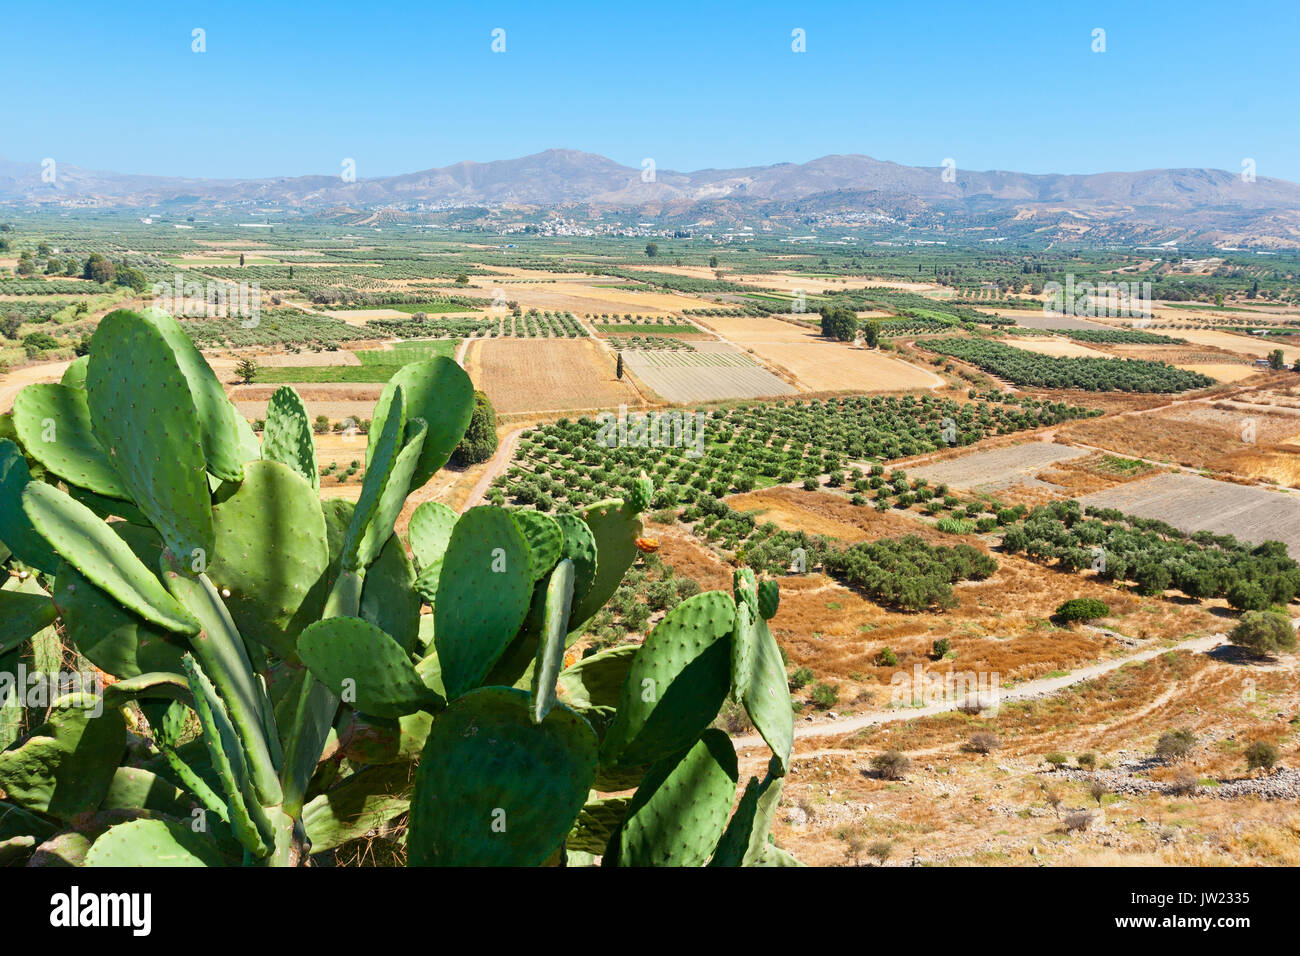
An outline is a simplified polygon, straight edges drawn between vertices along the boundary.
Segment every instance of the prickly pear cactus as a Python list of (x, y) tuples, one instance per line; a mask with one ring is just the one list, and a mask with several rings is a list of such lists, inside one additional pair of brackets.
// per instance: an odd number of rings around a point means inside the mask
[[(698, 594), (669, 611), (645, 639), (573, 660), (572, 646), (639, 557), (637, 542), (655, 488), (644, 474), (619, 498), (563, 515), (478, 506), (463, 514), (426, 500), (399, 535), (406, 502), (445, 464), (470, 422), (475, 391), (466, 373), (447, 357), (407, 365), (389, 382), (376, 408), (358, 501), (321, 501), (314, 440), (303, 402), (289, 387), (275, 391), (260, 444), (201, 355), (171, 316), (118, 311), (105, 318), (61, 384), (27, 386), (0, 427), (0, 634), (0, 673), (77, 661), (90, 687), (58, 698), (43, 724), (15, 697), (0, 701), (0, 859), (41, 865), (140, 866), (297, 865), (378, 833), (413, 865), (785, 865), (767, 835), (791, 752), (792, 714), (780, 652), (766, 624), (778, 608), (775, 586), (741, 570), (733, 591)], [(743, 704), (774, 754), (766, 779), (750, 781), (735, 813), (738, 763), (727, 735), (710, 727), (728, 694)]]

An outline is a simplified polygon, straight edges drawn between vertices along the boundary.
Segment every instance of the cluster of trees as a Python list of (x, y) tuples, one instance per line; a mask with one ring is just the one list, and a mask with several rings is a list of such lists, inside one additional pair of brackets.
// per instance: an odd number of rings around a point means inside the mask
[(924, 340), (917, 344), (937, 354), (961, 359), (1014, 384), (1048, 388), (1072, 388), (1093, 391), (1111, 391), (1167, 393), (1207, 387), (1216, 383), (1213, 379), (1199, 373), (1179, 369), (1164, 363), (1135, 359), (1047, 356), (986, 339), (950, 337)]
[(486, 393), (475, 389), (475, 400), (470, 423), (461, 441), (453, 452), (452, 459), (459, 465), (466, 466), (486, 461), (492, 457), (498, 447), (495, 410)]
[(1233, 537), (1201, 532), (1188, 536), (1163, 522), (1124, 515), (1116, 510), (1089, 508), (1086, 513), (1074, 499), (1034, 508), (1021, 523), (1007, 528), (1001, 548), (1069, 572), (1094, 568), (1102, 579), (1120, 583), (1132, 581), (1139, 595), (1154, 595), (1173, 588), (1195, 599), (1224, 598), (1238, 610), (1260, 610), (1290, 603), (1300, 591), (1300, 569), (1281, 542), (1269, 541), (1254, 547), (1239, 542)]
[(1161, 334), (1135, 329), (1069, 329), (1062, 331), (1066, 336), (1074, 340), (1085, 342), (1113, 344), (1186, 344), (1185, 340)]
[(984, 580), (997, 571), (997, 562), (990, 556), (967, 544), (960, 544), (954, 547), (931, 546), (918, 537), (910, 535), (902, 538), (859, 543), (841, 551), (829, 551), (823, 562), (827, 572), (848, 585), (862, 589), (876, 602), (908, 610), (921, 610), (932, 607), (947, 608), (957, 605), (951, 586), (960, 580)]

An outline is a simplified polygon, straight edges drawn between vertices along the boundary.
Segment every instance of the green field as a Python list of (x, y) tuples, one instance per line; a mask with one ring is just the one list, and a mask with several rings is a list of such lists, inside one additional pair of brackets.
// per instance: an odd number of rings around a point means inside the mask
[(356, 350), (354, 353), (364, 366), (398, 366), (414, 362), (427, 360), (439, 356), (452, 357), (459, 342), (457, 338), (436, 340), (396, 343), (391, 350)]
[(259, 369), (253, 381), (258, 384), (363, 383), (385, 383), (403, 366), (399, 365), (367, 365), (355, 366), (336, 366), (264, 367)]

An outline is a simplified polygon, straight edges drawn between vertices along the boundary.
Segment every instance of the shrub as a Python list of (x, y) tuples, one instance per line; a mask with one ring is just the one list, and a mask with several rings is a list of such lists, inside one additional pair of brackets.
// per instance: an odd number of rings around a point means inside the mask
[(1064, 826), (1067, 833), (1087, 830), (1092, 824), (1095, 817), (1093, 811), (1087, 810), (1078, 810), (1067, 813), (1063, 819)]
[(1066, 755), (1059, 752), (1054, 752), (1047, 754), (1044, 758), (1045, 762), (1052, 765), (1054, 768), (1058, 768), (1068, 763), (1069, 758)]
[(1063, 622), (1072, 623), (1092, 620), (1109, 616), (1110, 610), (1105, 602), (1090, 598), (1075, 598), (1065, 602), (1056, 609), (1055, 616)]
[(880, 840), (872, 843), (867, 847), (867, 854), (877, 861), (877, 865), (883, 866), (893, 851), (893, 845), (890, 841)]
[(461, 441), (453, 452), (452, 460), (463, 466), (475, 464), (489, 460), (497, 450), (498, 445), (495, 410), (486, 394), (479, 390), (475, 390), (473, 411), (469, 425)]
[(1089, 785), (1089, 795), (1100, 807), (1104, 798), (1109, 791), (1105, 785), (1099, 780), (1093, 780)]
[(799, 667), (789, 679), (789, 687), (793, 690), (800, 690), (813, 680), (814, 675), (810, 668), (804, 667)]
[(990, 732), (977, 732), (969, 738), (966, 747), (967, 751), (986, 755), (1001, 746), (1001, 741), (996, 735)]
[(1079, 767), (1087, 770), (1091, 770), (1095, 768), (1097, 763), (1096, 753), (1088, 752), (1077, 756), (1076, 762)]
[(877, 654), (876, 661), (877, 666), (894, 667), (898, 666), (899, 661), (897, 656), (891, 648), (885, 647)]
[(1197, 776), (1189, 771), (1181, 771), (1169, 786), (1169, 793), (1180, 796), (1190, 796), (1196, 793), (1199, 787)]
[(1277, 747), (1270, 743), (1263, 741), (1255, 741), (1244, 752), (1248, 770), (1262, 769), (1271, 770), (1277, 762), (1279, 755)]
[(1158, 740), (1154, 751), (1156, 756), (1165, 759), (1182, 759), (1188, 756), (1196, 744), (1196, 735), (1189, 730), (1185, 728), (1164, 732)]
[(813, 687), (810, 696), (812, 701), (815, 705), (824, 710), (834, 706), (838, 700), (838, 686), (824, 683), (819, 683)]
[(934, 660), (941, 660), (948, 654), (951, 649), (951, 643), (949, 638), (945, 637), (934, 640), (932, 646), (932, 651), (931, 655)]
[(871, 763), (872, 768), (885, 780), (901, 780), (911, 768), (911, 761), (899, 751), (892, 750), (872, 758)]
[(1278, 652), (1295, 650), (1297, 644), (1295, 632), (1287, 615), (1271, 611), (1246, 610), (1242, 615), (1239, 622), (1230, 633), (1229, 638), (1234, 645), (1246, 648), (1259, 657), (1269, 656)]

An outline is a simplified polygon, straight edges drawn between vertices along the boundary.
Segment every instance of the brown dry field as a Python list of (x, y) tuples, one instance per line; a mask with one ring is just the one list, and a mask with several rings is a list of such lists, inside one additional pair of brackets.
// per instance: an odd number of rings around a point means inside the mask
[(1195, 344), (1213, 346), (1229, 351), (1253, 357), (1265, 357), (1276, 348), (1282, 348), (1285, 361), (1289, 364), (1295, 363), (1300, 354), (1300, 347), (1283, 345), (1270, 341), (1268, 337), (1256, 337), (1212, 330), (1192, 329), (1168, 330), (1168, 334), (1184, 339)]
[[(1300, 438), (1295, 417), (1285, 413), (1219, 408), (1198, 404), (1180, 406), (1155, 413), (1095, 419), (1063, 426), (1058, 433), (1061, 438), (1111, 450), (1119, 454), (1175, 463), (1248, 479), (1265, 480), (1292, 486), (1300, 485), (1300, 444), (1292, 444)], [(1249, 422), (1254, 424), (1255, 442), (1242, 441)]]
[(1177, 363), (1176, 367), (1185, 370), (1199, 373), (1215, 379), (1220, 382), (1235, 383), (1253, 377), (1260, 371), (1249, 365), (1235, 364), (1193, 364)]
[(621, 404), (639, 408), (644, 402), (631, 383), (617, 380), (613, 358), (590, 340), (490, 339), (472, 341), (465, 356), (465, 367), (476, 385), (487, 393), (497, 411), (504, 414), (571, 410), (612, 409)]
[[(565, 274), (563, 280), (552, 282), (523, 282), (501, 283), (490, 276), (470, 276), (470, 287), (490, 296), (495, 288), (501, 288), (508, 300), (518, 301), (525, 310), (536, 308), (543, 311), (570, 311), (576, 314), (599, 313), (680, 314), (683, 310), (702, 307), (702, 300), (684, 294), (669, 292), (625, 290), (592, 283), (584, 283), (571, 274)], [(535, 272), (530, 278), (538, 277)]]
[[(800, 290), (814, 295), (825, 289), (858, 289), (873, 286), (896, 288), (905, 288), (909, 291), (922, 292), (932, 291), (940, 287), (927, 283), (902, 283), (864, 276), (827, 276), (799, 275), (787, 272), (757, 273), (734, 272), (723, 269), (723, 281), (760, 288), (792, 293)], [(626, 266), (630, 270), (654, 272), (711, 280), (715, 279), (715, 270), (704, 266), (667, 266), (642, 264)], [(815, 264), (810, 263), (809, 272), (816, 272)]]
[(998, 340), (1004, 344), (1045, 355), (1057, 357), (1109, 357), (1107, 353), (1070, 340), (1053, 337), (1021, 336), (1014, 336)]
[(880, 351), (855, 347), (847, 343), (831, 342), (821, 337), (817, 330), (770, 318), (743, 318), (710, 316), (698, 321), (777, 370), (793, 377), (809, 391), (855, 390), (864, 392), (889, 391), (941, 387), (946, 383), (938, 376)]
[[(1300, 813), (1293, 802), (1201, 795), (1182, 797), (1159, 793), (1102, 795), (1101, 818), (1086, 831), (1068, 833), (1058, 813), (1098, 806), (1088, 792), (1090, 773), (1053, 771), (1042, 759), (1049, 752), (1096, 753), (1099, 766), (1115, 765), (1122, 779), (1168, 780), (1180, 771), (1227, 782), (1247, 777), (1241, 752), (1248, 742), (1261, 738), (1278, 744), (1284, 766), (1297, 765), (1297, 676), (1295, 658), (1264, 667), (1245, 666), (1210, 656), (1180, 652), (1128, 667), (1047, 698), (1002, 706), (994, 716), (945, 715), (869, 729), (848, 737), (806, 743), (788, 780), (774, 830), (777, 842), (813, 866), (865, 862), (864, 847), (880, 839), (893, 844), (889, 866), (907, 865), (913, 855), (925, 865), (1208, 865), (1300, 865)], [(1135, 771), (1124, 765), (1151, 751), (1158, 734), (1174, 727), (1190, 727), (1202, 740), (1185, 765)], [(882, 781), (869, 769), (870, 756), (895, 748), (909, 755), (914, 765), (903, 782)], [(995, 733), (1002, 746), (988, 756), (963, 749), (972, 732)], [(1243, 700), (1244, 679), (1255, 681), (1255, 700)], [(1107, 780), (1113, 773), (1102, 769), (1096, 778)], [(1048, 794), (1060, 802), (1054, 811)]]

